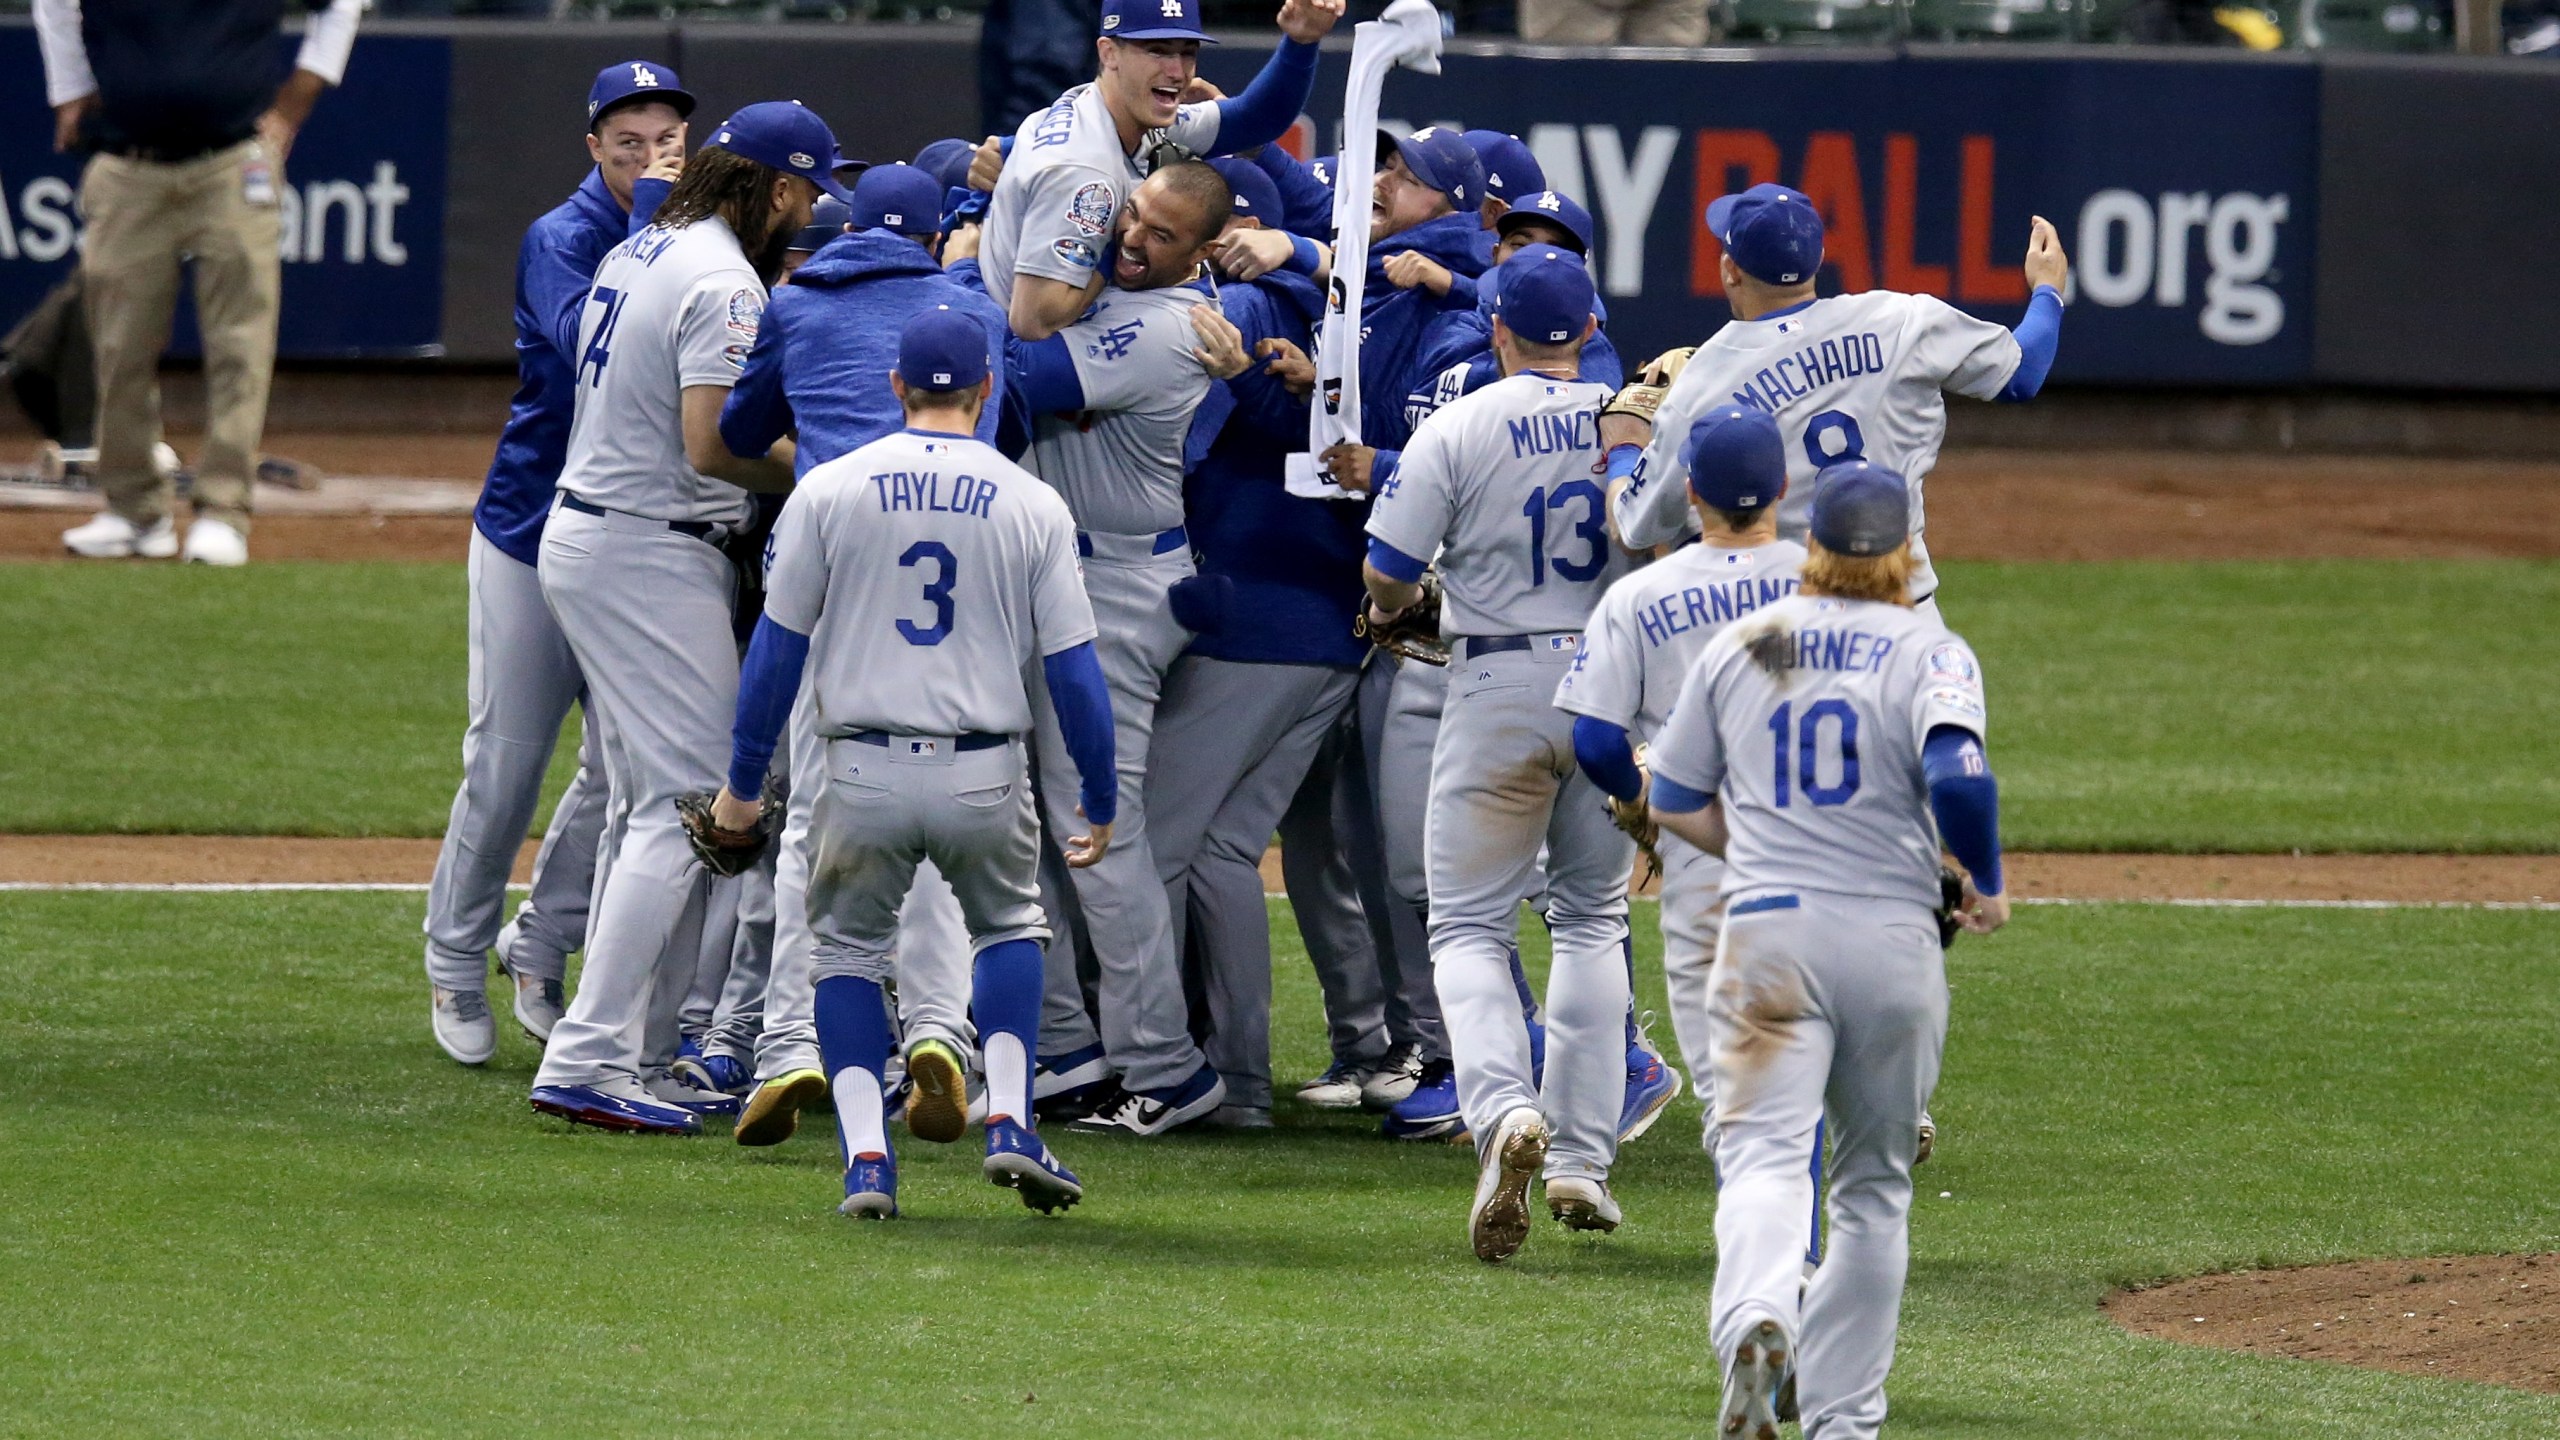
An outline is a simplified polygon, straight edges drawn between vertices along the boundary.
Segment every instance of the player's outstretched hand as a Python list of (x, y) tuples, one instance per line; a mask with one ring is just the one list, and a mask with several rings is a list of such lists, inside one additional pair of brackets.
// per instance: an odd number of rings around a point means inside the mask
[(1367, 494), (1371, 488), (1375, 451), (1372, 447), (1344, 442), (1330, 447), (1319, 456), (1319, 468), (1335, 484), (1348, 492)]
[[(1063, 846), (1064, 861), (1071, 868), (1088, 868), (1097, 863), (1108, 850), (1113, 826), (1108, 823), (1088, 825), (1088, 834), (1067, 837)], [(1080, 805), (1077, 812), (1081, 819), (1085, 814)]]
[(1302, 43), (1314, 43), (1324, 38), (1347, 10), (1345, 0), (1285, 0), (1278, 17), (1278, 26), (1287, 38)]
[(1219, 269), (1234, 280), (1247, 282), (1258, 279), (1287, 263), (1295, 251), (1288, 233), (1270, 229), (1237, 229), (1213, 243), (1211, 254)]
[(1004, 165), (1002, 137), (990, 135), (980, 145), (973, 154), (966, 182), (972, 190), (991, 193), (995, 187)]
[(1214, 379), (1224, 380), (1233, 378), (1251, 367), (1252, 359), (1245, 350), (1240, 330), (1216, 309), (1204, 303), (1193, 305), (1190, 314), (1196, 331), (1203, 343), (1192, 351)]
[(679, 128), (656, 150), (640, 177), (672, 183), (680, 179), (685, 165), (689, 126), (680, 124)]
[(1304, 398), (1312, 393), (1316, 377), (1315, 367), (1310, 357), (1294, 343), (1282, 338), (1270, 337), (1257, 342), (1255, 354), (1265, 359), (1265, 371), (1276, 379), (1295, 397)]
[(1384, 260), (1383, 271), (1390, 282), (1403, 289), (1425, 288), (1435, 295), (1446, 296), (1452, 284), (1452, 273), (1444, 266), (1417, 252), (1403, 251)]
[(2061, 291), (2068, 280), (2068, 262), (2054, 226), (2041, 215), (2032, 218), (2030, 242), (2024, 264), (2025, 276), (2031, 287), (2050, 285)]

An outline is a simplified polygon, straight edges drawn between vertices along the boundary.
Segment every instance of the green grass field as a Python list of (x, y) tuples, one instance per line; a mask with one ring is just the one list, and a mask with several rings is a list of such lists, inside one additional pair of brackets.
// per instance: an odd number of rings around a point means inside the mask
[[(524, 1110), (532, 1047), (511, 1033), (488, 1071), (454, 1067), (426, 1039), (412, 895), (0, 895), (0, 1046), (29, 1105), (0, 1110), (0, 1389), (0, 1435), (1628, 1435), (1703, 1433), (1716, 1382), (1704, 1341), (1713, 1191), (1687, 1100), (1620, 1163), (1628, 1226), (1600, 1241), (1542, 1228), (1514, 1265), (1482, 1266), (1462, 1239), (1470, 1170), (1462, 1150), (1385, 1144), (1359, 1121), (1284, 1108), (1274, 1135), (1059, 1143), (1091, 1187), (1087, 1205), (1047, 1221), (977, 1179), (973, 1150), (908, 1145), (899, 1223), (839, 1220), (832, 1129), (818, 1117), (780, 1151), (580, 1133)], [(2095, 1308), (2109, 1286), (2138, 1278), (2346, 1257), (2550, 1248), (2560, 1175), (2559, 991), (2546, 982), (2560, 914), (2198, 910), (2117, 906), (2026, 910), (2008, 933), (1951, 952), (1956, 1014), (1938, 1107), (1946, 1140), (1922, 1179), (1891, 1434), (1918, 1437), (2510, 1436), (2560, 1433), (2560, 1398), (2187, 1348), (2121, 1334)], [(1319, 1064), (1315, 998), (1285, 913), (1278, 913), (1281, 1076)], [(1660, 1004), (1648, 917), (1639, 974)]]
[[(2008, 839), (2016, 848), (2210, 851), (2355, 850), (2546, 851), (2560, 846), (2560, 704), (2548, 680), (2560, 642), (2560, 563), (2408, 561), (2404, 563), (1948, 565), (1943, 600), (1950, 622), (1976, 642), (1986, 664)], [(457, 779), (464, 708), (464, 581), (459, 565), (282, 565), (219, 574), (179, 567), (0, 566), (0, 692), (10, 696), (13, 740), (0, 764), (0, 831), (438, 835)]]

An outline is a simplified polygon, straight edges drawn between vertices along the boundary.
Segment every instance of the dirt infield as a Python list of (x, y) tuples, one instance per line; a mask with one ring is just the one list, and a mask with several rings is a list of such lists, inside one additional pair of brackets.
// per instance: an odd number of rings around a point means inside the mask
[[(2071, 452), (1977, 450), (1948, 453), (1929, 479), (1931, 549), (1941, 558), (2003, 560), (2560, 557), (2560, 464), (2504, 461), (2186, 454), (2154, 451)], [(469, 524), (460, 516), (278, 514), (257, 521), (252, 553), (261, 560), (461, 560)], [(487, 437), (443, 434), (367, 435), (271, 434), (268, 449), (317, 464), (332, 475), (453, 480), (466, 485), (485, 470), (492, 445)], [(58, 559), (62, 510), (0, 511), (0, 559)], [(66, 494), (64, 505), (84, 509), (93, 501)]]
[(2181, 1342), (2292, 1358), (2326, 1360), (2420, 1376), (2463, 1379), (2560, 1394), (2560, 1254), (2355, 1261), (2311, 1268), (2219, 1274), (2120, 1291), (2103, 1302), (2108, 1317), (2134, 1333)]

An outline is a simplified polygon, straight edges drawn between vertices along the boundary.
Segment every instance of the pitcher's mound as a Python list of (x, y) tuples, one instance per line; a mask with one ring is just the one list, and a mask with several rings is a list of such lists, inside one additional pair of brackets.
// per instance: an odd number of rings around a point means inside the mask
[(2560, 1394), (2560, 1254), (2357, 1261), (2314, 1267), (2211, 1275), (2116, 1292), (2102, 1306), (2115, 1322), (2139, 1334), (2254, 1353), (2333, 1361), (2415, 1375), (2464, 1379)]

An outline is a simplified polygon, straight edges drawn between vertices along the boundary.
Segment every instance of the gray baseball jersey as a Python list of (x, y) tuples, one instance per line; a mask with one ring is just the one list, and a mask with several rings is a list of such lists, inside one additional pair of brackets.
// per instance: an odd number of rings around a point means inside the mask
[(1024, 119), (991, 198), (981, 240), (980, 267), (987, 292), (999, 307), (1008, 306), (1017, 272), (1082, 286), (1095, 274), (1124, 201), (1148, 172), (1142, 159), (1167, 139), (1197, 154), (1207, 154), (1219, 132), (1220, 112), (1216, 102), (1181, 105), (1171, 126), (1145, 133), (1134, 156), (1119, 141), (1117, 127), (1094, 84), (1070, 88), (1046, 109)]
[(1605, 587), (1627, 568), (1606, 530), (1606, 501), (1593, 468), (1600, 458), (1596, 412), (1610, 392), (1604, 385), (1525, 372), (1504, 378), (1433, 413), (1412, 436), (1393, 475), (1379, 486), (1367, 533), (1408, 556), (1436, 561), (1444, 587), (1443, 630), (1454, 637), (1580, 631)]
[(1723, 629), (1795, 593), (1806, 551), (1794, 542), (1776, 541), (1744, 549), (1696, 544), (1613, 583), (1589, 619), (1576, 660), (1556, 690), (1554, 702), (1560, 709), (1614, 723), (1646, 742), (1658, 735), (1699, 652)]
[(1063, 494), (1079, 528), (1114, 534), (1154, 534), (1182, 523), (1185, 444), (1194, 415), (1211, 380), (1194, 351), (1201, 342), (1188, 312), (1210, 298), (1199, 289), (1184, 285), (1145, 291), (1106, 289), (1088, 314), (1060, 333), (1072, 356), (1087, 408), (1075, 414), (1038, 416), (1026, 465)]
[(1719, 404), (1738, 404), (1772, 414), (1784, 435), (1790, 488), (1777, 513), (1782, 536), (1801, 540), (1809, 521), (1814, 476), (1827, 465), (1859, 457), (1899, 472), (1909, 481), (1915, 567), (1910, 594), (1925, 599), (1938, 585), (1926, 553), (1922, 483), (1937, 459), (1945, 428), (1945, 391), (1989, 401), (2004, 388), (2022, 358), (2015, 336), (2005, 328), (1970, 316), (1931, 296), (1873, 291), (1822, 299), (1753, 321), (1729, 323), (1696, 351), (1664, 399), (1639, 469), (1617, 498), (1614, 518), (1625, 544), (1638, 547), (1672, 543), (1695, 528), (1685, 499), (1687, 472), (1678, 454), (1696, 417)]
[[(1934, 908), (1938, 898), (1939, 845), (1928, 807), (1920, 750), (1931, 727), (1948, 724), (1982, 735), (1985, 711), (1981, 672), (1971, 649), (1933, 617), (1902, 606), (1797, 594), (1716, 636), (1701, 655), (1650, 754), (1654, 775), (1720, 797), (1729, 834), (1724, 895), (1774, 888), (1917, 902)], [(1775, 677), (1748, 652), (1766, 636), (1786, 667)]]
[(652, 226), (613, 249), (601, 264), (582, 314), (575, 363), (575, 414), (559, 489), (597, 506), (666, 521), (744, 524), (753, 509), (745, 491), (694, 472), (686, 458), (681, 415), (682, 392), (687, 386), (734, 384), (752, 347), (767, 298), (766, 288), (725, 223), (713, 216), (677, 230)]
[(974, 438), (899, 431), (809, 471), (780, 520), (768, 569), (766, 611), (776, 623), (812, 636), (809, 670), (818, 732), (831, 737), (874, 729), (902, 735), (1021, 734), (1033, 728), (1024, 676), (1032, 661), (1094, 639), (1097, 627), (1078, 575), (1073, 522), (1056, 494)]

